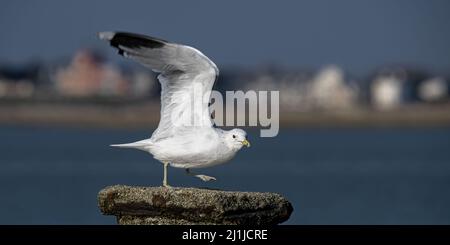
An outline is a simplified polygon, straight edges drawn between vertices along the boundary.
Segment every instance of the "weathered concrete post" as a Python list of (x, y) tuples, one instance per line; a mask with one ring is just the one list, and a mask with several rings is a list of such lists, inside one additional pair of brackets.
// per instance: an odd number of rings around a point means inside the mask
[(254, 225), (273, 225), (281, 223), (288, 219), (293, 210), (292, 206), (289, 201), (280, 195), (275, 193), (241, 192), (191, 188), (138, 187), (124, 186), (118, 185), (105, 188), (99, 192), (98, 199), (101, 212), (106, 215), (113, 215), (117, 217), (118, 224), (134, 224), (138, 225), (157, 224), (221, 224)]

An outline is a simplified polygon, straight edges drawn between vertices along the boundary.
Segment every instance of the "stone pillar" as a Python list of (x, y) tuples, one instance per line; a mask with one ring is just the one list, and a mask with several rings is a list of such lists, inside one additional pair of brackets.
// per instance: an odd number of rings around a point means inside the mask
[(209, 189), (187, 188), (176, 187), (172, 188), (156, 187), (136, 187), (118, 185), (105, 188), (99, 192), (98, 198), (100, 210), (103, 214), (116, 216), (118, 224), (149, 225), (149, 224), (174, 225), (202, 224), (233, 225), (273, 225), (281, 223), (288, 219), (293, 210), (292, 206), (289, 201), (279, 194), (273, 193), (245, 192), (215, 190)]

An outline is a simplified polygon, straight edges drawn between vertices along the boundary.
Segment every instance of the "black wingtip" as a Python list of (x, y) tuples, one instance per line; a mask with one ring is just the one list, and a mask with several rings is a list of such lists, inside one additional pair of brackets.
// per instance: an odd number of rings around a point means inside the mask
[(111, 46), (118, 48), (119, 48), (119, 44), (121, 46), (132, 48), (146, 47), (147, 48), (160, 48), (164, 46), (168, 42), (164, 40), (157, 38), (152, 37), (139, 34), (130, 33), (124, 32), (115, 32), (113, 36), (109, 39)]

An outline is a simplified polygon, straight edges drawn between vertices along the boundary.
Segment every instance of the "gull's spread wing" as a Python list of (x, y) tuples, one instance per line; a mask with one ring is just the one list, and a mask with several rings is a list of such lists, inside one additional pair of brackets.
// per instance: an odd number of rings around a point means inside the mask
[(187, 46), (173, 43), (157, 38), (136, 34), (121, 32), (102, 32), (98, 34), (101, 39), (109, 41), (110, 45), (118, 49), (118, 53), (128, 58), (133, 59), (156, 72), (160, 73), (158, 79), (161, 84), (162, 89), (161, 94), (161, 118), (157, 129), (152, 136), (152, 140), (156, 141), (160, 139), (169, 137), (181, 130), (193, 127), (212, 127), (213, 123), (208, 110), (208, 104), (211, 90), (218, 74), (218, 69), (216, 65), (202, 53), (194, 48)]

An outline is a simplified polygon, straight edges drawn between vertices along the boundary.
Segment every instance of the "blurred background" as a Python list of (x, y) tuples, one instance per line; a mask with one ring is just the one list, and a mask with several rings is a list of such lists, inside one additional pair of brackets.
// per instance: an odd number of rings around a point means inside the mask
[(2, 0), (0, 11), (0, 224), (115, 224), (114, 218), (100, 215), (96, 195), (103, 187), (116, 184), (139, 185), (161, 185), (162, 166), (148, 154), (133, 150), (111, 149), (108, 144), (129, 142), (149, 137), (159, 121), (159, 85), (153, 73), (138, 64), (117, 55), (115, 51), (95, 36), (98, 31), (117, 30), (147, 34), (198, 48), (215, 62), (222, 71), (215, 90), (280, 90), (280, 134), (274, 138), (260, 138), (258, 127), (247, 128), (252, 147), (241, 151), (229, 164), (200, 171), (218, 178), (215, 183), (203, 183), (178, 169), (170, 169), (169, 177), (172, 185), (216, 188), (230, 190), (279, 192), (293, 202), (294, 212), (287, 224), (450, 224), (450, 52), (450, 2), (442, 0), (378, 1), (356, 0), (326, 1), (112, 1), (42, 1)]

